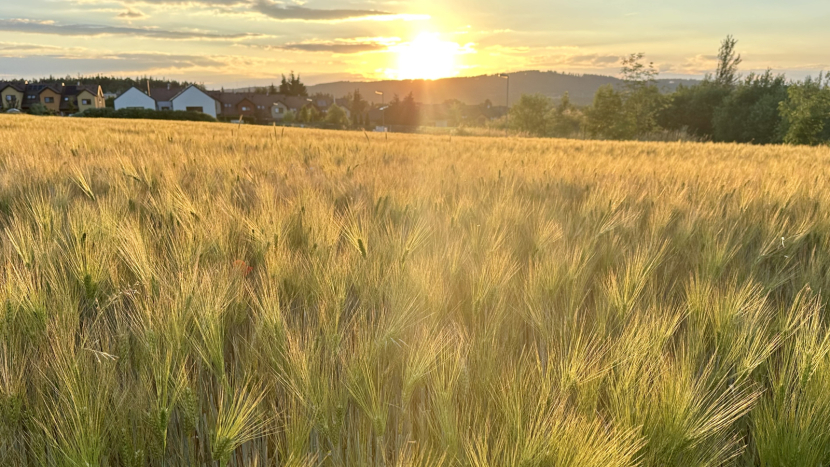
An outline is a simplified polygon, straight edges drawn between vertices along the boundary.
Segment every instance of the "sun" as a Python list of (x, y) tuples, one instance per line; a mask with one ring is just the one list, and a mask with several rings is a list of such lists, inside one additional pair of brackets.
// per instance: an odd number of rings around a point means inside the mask
[(457, 43), (440, 40), (438, 33), (420, 33), (413, 41), (400, 44), (391, 49), (397, 53), (398, 62), (397, 68), (387, 73), (398, 79), (427, 79), (431, 80), (453, 76), (457, 73), (456, 57), (461, 47)]

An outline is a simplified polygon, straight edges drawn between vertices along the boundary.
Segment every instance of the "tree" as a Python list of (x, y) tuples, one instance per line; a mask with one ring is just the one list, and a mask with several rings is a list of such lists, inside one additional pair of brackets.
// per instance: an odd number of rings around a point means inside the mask
[(38, 102), (33, 104), (29, 107), (29, 113), (33, 115), (52, 115), (55, 113), (52, 111), (43, 104)]
[(589, 136), (596, 137), (602, 137), (612, 139), (625, 139), (633, 136), (633, 132), (625, 113), (622, 95), (610, 85), (604, 85), (595, 93), (593, 104), (585, 111), (584, 129)]
[(401, 125), (410, 126), (415, 126), (419, 125), (420, 119), (419, 110), (414, 98), (413, 92), (411, 92), (402, 100)]
[(728, 36), (722, 41), (718, 55), (718, 65), (714, 77), (709, 73), (700, 84), (688, 87), (681, 84), (670, 97), (665, 108), (658, 114), (658, 124), (664, 128), (678, 131), (684, 130), (693, 135), (700, 137), (711, 137), (715, 134), (713, 122), (716, 109), (720, 106), (733, 90), (739, 77), (737, 73), (738, 66), (741, 62), (741, 57), (735, 53), (735, 46), (738, 42), (732, 36)]
[(324, 119), (324, 122), (331, 125), (342, 128), (348, 126), (350, 122), (346, 112), (344, 109), (337, 105), (332, 105), (328, 110)]
[(651, 61), (647, 66), (642, 61), (644, 54), (638, 52), (623, 59), (621, 72), (624, 83), (623, 88), (623, 105), (625, 116), (631, 128), (632, 136), (644, 135), (657, 129), (657, 116), (664, 106), (666, 101), (656, 84), (656, 77), (658, 73)]
[(735, 47), (738, 41), (729, 35), (722, 41), (718, 56), (718, 66), (715, 74), (714, 81), (716, 84), (727, 87), (733, 87), (740, 78), (737, 73), (738, 67), (742, 61), (741, 55), (735, 53)]
[(292, 110), (288, 110), (284, 115), (282, 121), (283, 123), (288, 124), (295, 123), (293, 122), (297, 121), (297, 117), (296, 113)]
[(315, 123), (320, 121), (321, 117), (321, 113), (314, 105), (309, 104), (301, 108), (297, 117), (298, 121), (305, 123)]
[(692, 135), (711, 138), (714, 133), (713, 118), (716, 110), (731, 92), (731, 88), (718, 85), (710, 80), (704, 80), (699, 84), (692, 86), (679, 86), (676, 90), (668, 99), (665, 107), (658, 113), (657, 120), (658, 125), (666, 129), (678, 131), (685, 131)]
[(276, 94), (278, 93), (278, 89), (272, 82), (268, 88), (268, 94)]
[(550, 110), (547, 117), (548, 135), (556, 137), (569, 137), (578, 133), (581, 125), (581, 114), (570, 101), (569, 94), (566, 92), (560, 100), (559, 104)]
[(460, 101), (454, 100), (444, 104), (447, 108), (447, 118), (449, 126), (453, 127), (457, 127), (461, 125), (463, 121), (464, 115), (464, 106)]
[(724, 142), (738, 142), (763, 144), (780, 143), (783, 139), (779, 106), (788, 96), (785, 78), (782, 74), (775, 76), (769, 70), (763, 74), (751, 74), (741, 82), (736, 87), (716, 110), (713, 120), (714, 140)]
[(356, 90), (346, 96), (347, 107), (351, 111), (352, 119), (352, 125), (356, 127), (363, 125), (363, 116), (368, 108), (368, 103), (363, 99), (359, 89), (354, 89)]
[(651, 61), (647, 66), (640, 61), (646, 56), (642, 53), (634, 53), (622, 59), (622, 65), (621, 70), (622, 78), (627, 88), (634, 89), (654, 84), (658, 73)]
[(779, 110), (782, 118), (783, 142), (787, 144), (795, 144), (814, 145), (830, 141), (830, 75), (824, 77), (821, 73), (816, 81), (809, 77), (802, 82), (790, 85), (787, 91), (787, 99), (779, 104)]
[(296, 96), (307, 97), (308, 95), (305, 85), (301, 82), (299, 74), (295, 76), (294, 72), (292, 71), (289, 78), (283, 75), (279, 89), (279, 93), (288, 96)]
[(517, 103), (513, 105), (510, 111), (510, 124), (512, 128), (518, 131), (527, 133), (534, 136), (541, 137), (547, 135), (548, 125), (547, 119), (551, 106), (550, 99), (541, 94), (527, 95), (529, 94), (523, 94)]
[(406, 126), (418, 126), (420, 118), (418, 106), (415, 102), (413, 93), (410, 92), (402, 101), (396, 94), (389, 103), (385, 113), (385, 119), (387, 124)]

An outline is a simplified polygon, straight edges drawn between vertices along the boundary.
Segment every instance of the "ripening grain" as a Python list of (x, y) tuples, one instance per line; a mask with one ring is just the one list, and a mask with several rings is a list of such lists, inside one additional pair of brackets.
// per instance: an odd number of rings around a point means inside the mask
[(822, 148), (470, 138), (370, 134), (209, 124), (0, 116), (0, 464), (40, 466), (523, 466), (816, 466), (830, 463), (830, 342), (826, 309), (830, 278), (830, 149)]

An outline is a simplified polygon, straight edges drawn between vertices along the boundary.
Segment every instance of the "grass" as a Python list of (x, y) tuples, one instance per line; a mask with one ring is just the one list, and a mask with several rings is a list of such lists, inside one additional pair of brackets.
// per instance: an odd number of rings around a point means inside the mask
[(42, 466), (524, 466), (818, 466), (830, 464), (830, 344), (826, 293), (830, 288), (830, 154), (828, 148), (770, 147), (686, 143), (638, 143), (370, 134), (291, 129), (280, 135), (266, 128), (214, 124), (44, 118), (0, 116), (0, 388), (0, 465)]

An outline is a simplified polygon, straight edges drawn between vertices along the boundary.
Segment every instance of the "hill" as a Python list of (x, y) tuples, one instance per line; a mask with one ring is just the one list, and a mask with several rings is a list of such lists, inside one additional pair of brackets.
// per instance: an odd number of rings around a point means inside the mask
[[(485, 76), (449, 78), (437, 80), (407, 80), (399, 81), (391, 80), (372, 82), (352, 82), (346, 81), (314, 85), (307, 88), (310, 94), (319, 92), (341, 97), (358, 88), (366, 100), (380, 102), (380, 96), (375, 95), (375, 91), (383, 92), (388, 101), (396, 94), (402, 97), (410, 92), (414, 94), (416, 101), (428, 104), (437, 104), (453, 98), (470, 105), (481, 103), (488, 99), (495, 105), (503, 105), (506, 97), (506, 80), (495, 75)], [(559, 98), (567, 91), (575, 105), (587, 105), (591, 103), (598, 88), (606, 84), (617, 85), (622, 81), (612, 76), (567, 74), (551, 71), (523, 71), (510, 74), (510, 99), (512, 103), (519, 95), (540, 93), (552, 98)], [(658, 79), (659, 86), (667, 92), (671, 92), (680, 84), (695, 84), (697, 80)]]

